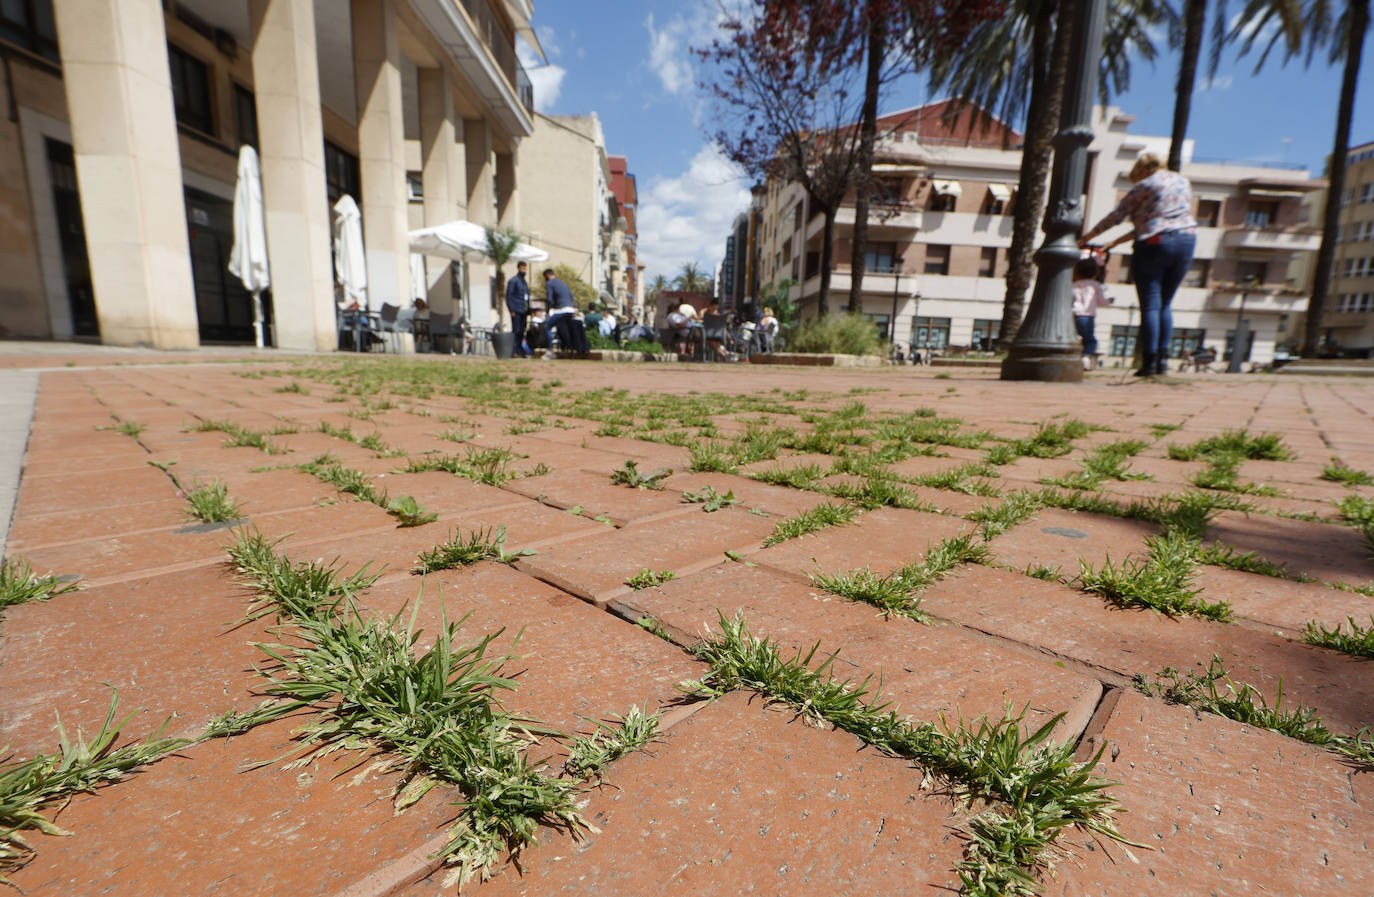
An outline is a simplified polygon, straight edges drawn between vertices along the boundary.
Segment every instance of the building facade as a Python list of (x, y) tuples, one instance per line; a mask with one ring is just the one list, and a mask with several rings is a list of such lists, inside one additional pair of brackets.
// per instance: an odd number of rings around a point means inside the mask
[[(944, 102), (884, 116), (874, 171), (880, 185), (870, 213), (862, 312), (899, 344), (935, 350), (989, 350), (997, 347), (1020, 161), (1021, 136), (992, 117), (967, 111), (946, 123)], [(1199, 225), (1196, 259), (1173, 304), (1175, 333), (1172, 355), (1206, 345), (1226, 354), (1240, 314), (1248, 321), (1247, 361), (1262, 363), (1271, 359), (1281, 327), (1305, 308), (1306, 296), (1288, 266), (1298, 256), (1317, 250), (1320, 232), (1302, 223), (1302, 198), (1325, 186), (1302, 170), (1194, 160), (1188, 145), (1183, 172), (1192, 182)], [(854, 218), (852, 199), (841, 208), (836, 223), (830, 296), (819, 297), (819, 264), (823, 219), (807, 210), (806, 195), (797, 184), (771, 181), (756, 193), (758, 282), (767, 286), (790, 278), (804, 318), (817, 314), (823, 300), (830, 311), (847, 305), (850, 282), (850, 239)], [(1141, 151), (1168, 152), (1168, 138), (1130, 135), (1132, 117), (1110, 107), (1098, 109), (1084, 192), (1089, 225), (1110, 211), (1130, 187), (1127, 174)], [(1129, 242), (1111, 252), (1106, 290), (1116, 303), (1098, 314), (1098, 337), (1107, 355), (1130, 357), (1138, 327), (1137, 300), (1129, 279)], [(1126, 230), (1124, 225), (1104, 236), (1104, 243)]]
[(518, 157), (521, 140), (533, 132), (533, 93), (514, 52), (517, 34), (537, 49), (529, 0), (26, 0), (0, 8), (0, 39), (11, 115), (0, 123), (0, 265), (7, 274), (0, 292), (0, 333), (13, 337), (98, 339), (111, 344), (190, 349), (204, 342), (253, 342), (251, 300), (228, 271), (237, 152), (246, 143), (259, 151), (272, 286), (269, 299), (271, 339), (280, 348), (333, 349), (337, 331), (331, 240), (333, 203), (347, 193), (361, 206), (371, 306), (406, 303), (418, 292), (429, 295), (433, 313), (491, 324), (490, 267), (428, 259), (423, 289), (412, 288), (407, 231), (463, 218), (488, 226), (518, 226)]
[(588, 116), (553, 116), (536, 113), (533, 135), (522, 144), (521, 161), (522, 188), (520, 194), (521, 218), (531, 243), (550, 253), (549, 265), (566, 264), (575, 270), (580, 279), (599, 290), (604, 290), (610, 274), (607, 257), (616, 210), (615, 198), (610, 189), (610, 172), (602, 127), (595, 113)]
[(1348, 151), (1345, 181), (1347, 185), (1342, 192), (1336, 246), (1327, 301), (1322, 321), (1323, 337), (1331, 353), (1369, 357), (1374, 351), (1374, 142), (1353, 147)]

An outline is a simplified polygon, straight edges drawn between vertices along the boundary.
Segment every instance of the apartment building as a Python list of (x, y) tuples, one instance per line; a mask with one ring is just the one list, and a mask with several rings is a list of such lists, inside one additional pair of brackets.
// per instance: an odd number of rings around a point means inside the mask
[[(246, 143), (259, 150), (272, 288), (267, 298), (270, 339), (283, 349), (329, 349), (337, 345), (330, 209), (345, 193), (361, 206), (371, 305), (405, 302), (413, 295), (407, 231), (463, 218), (485, 225), (518, 225), (518, 154), (521, 140), (533, 132), (533, 92), (515, 56), (517, 35), (537, 49), (529, 0), (23, 0), (0, 5), (0, 50), (10, 115), (0, 119), (0, 331), (10, 337), (97, 339), (110, 344), (190, 349), (204, 342), (253, 342), (251, 300), (228, 270), (238, 149)], [(489, 265), (456, 265), (429, 258), (423, 287), (436, 314), (466, 315), (474, 324), (492, 323)]]
[(1348, 151), (1345, 188), (1342, 194), (1336, 247), (1327, 302), (1322, 321), (1323, 337), (1331, 352), (1368, 357), (1374, 352), (1374, 142), (1354, 147)]
[[(902, 344), (938, 350), (995, 348), (998, 336), (1020, 161), (1021, 135), (989, 115), (971, 109), (946, 122), (946, 102), (890, 114), (880, 121), (880, 144), (873, 169), (881, 187), (870, 214), (862, 310), (884, 334)], [(1206, 345), (1227, 353), (1241, 313), (1248, 322), (1247, 360), (1260, 364), (1271, 359), (1280, 328), (1304, 309), (1307, 295), (1290, 276), (1289, 265), (1297, 256), (1317, 250), (1319, 230), (1301, 224), (1302, 198), (1325, 185), (1304, 170), (1195, 160), (1188, 145), (1183, 172), (1192, 181), (1200, 227), (1195, 261), (1174, 302), (1175, 332), (1171, 355)], [(850, 240), (854, 219), (852, 200), (837, 215), (830, 296), (819, 297), (819, 264), (823, 219), (807, 210), (806, 195), (797, 184), (770, 181), (756, 194), (758, 283), (773, 284), (791, 277), (799, 282), (792, 292), (805, 317), (815, 316), (823, 301), (831, 311), (846, 306), (850, 284)], [(1113, 107), (1098, 108), (1084, 191), (1089, 224), (1109, 212), (1130, 187), (1127, 174), (1141, 151), (1168, 152), (1168, 138), (1131, 135), (1132, 117)], [(1116, 305), (1099, 313), (1099, 339), (1110, 356), (1131, 356), (1138, 327), (1137, 300), (1129, 279), (1129, 242), (1113, 252), (1107, 275), (1107, 291)], [(1125, 230), (1126, 225), (1104, 236), (1110, 239)]]
[(644, 321), (644, 300), (643, 265), (637, 257), (637, 178), (628, 169), (628, 159), (624, 156), (613, 155), (607, 158), (611, 176), (611, 190), (617, 201), (621, 220), (617, 222), (620, 231), (619, 244), (620, 249), (618, 266), (614, 266), (616, 259), (613, 254), (612, 290), (622, 311)]

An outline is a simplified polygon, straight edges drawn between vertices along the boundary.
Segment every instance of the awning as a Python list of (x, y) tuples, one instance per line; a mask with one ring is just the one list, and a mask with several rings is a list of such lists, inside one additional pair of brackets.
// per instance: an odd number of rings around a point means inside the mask
[(1009, 201), (1011, 196), (1011, 190), (1007, 185), (994, 183), (989, 183), (988, 189), (993, 198), (1000, 201)]
[(933, 190), (938, 195), (957, 197), (961, 196), (962, 190), (958, 181), (948, 180), (935, 180), (933, 183)]
[(1284, 198), (1300, 198), (1305, 195), (1304, 191), (1251, 188), (1248, 191), (1248, 195), (1256, 197), (1271, 198), (1279, 199)]

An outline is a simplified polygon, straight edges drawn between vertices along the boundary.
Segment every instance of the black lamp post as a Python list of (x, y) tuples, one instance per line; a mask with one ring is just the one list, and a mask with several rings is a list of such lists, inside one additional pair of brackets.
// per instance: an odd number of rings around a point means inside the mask
[(896, 256), (893, 261), (893, 285), (892, 308), (889, 327), (890, 342), (896, 347), (896, 327), (898, 311), (898, 294), (899, 284), (904, 258), (900, 256)]
[(1243, 279), (1240, 301), (1232, 344), (1231, 356), (1228, 361), (1227, 373), (1241, 373), (1245, 352), (1245, 347), (1248, 343), (1249, 335), (1249, 329), (1244, 317), (1245, 304), (1248, 297), (1248, 293), (1257, 283), (1257, 277), (1250, 275)]
[(1072, 40), (1059, 131), (1054, 139), (1054, 165), (1043, 228), (1046, 238), (1034, 257), (1038, 270), (1029, 310), (1002, 366), (1001, 379), (1077, 382), (1083, 379), (1079, 342), (1072, 320), (1072, 269), (1080, 257), (1077, 238), (1083, 227), (1084, 208), (1081, 194), (1086, 172), (1087, 148), (1093, 139), (1091, 116), (1098, 83), (1098, 70), (1107, 0), (1076, 0)]

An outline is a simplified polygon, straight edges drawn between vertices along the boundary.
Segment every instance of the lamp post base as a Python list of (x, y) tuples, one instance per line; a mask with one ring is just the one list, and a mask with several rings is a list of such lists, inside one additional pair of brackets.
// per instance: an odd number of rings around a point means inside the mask
[(1070, 352), (1059, 352), (1052, 349), (1027, 347), (1023, 349), (1014, 346), (1002, 364), (1000, 380), (1028, 380), (1065, 383), (1082, 382), (1084, 373), (1081, 356), (1076, 347)]

